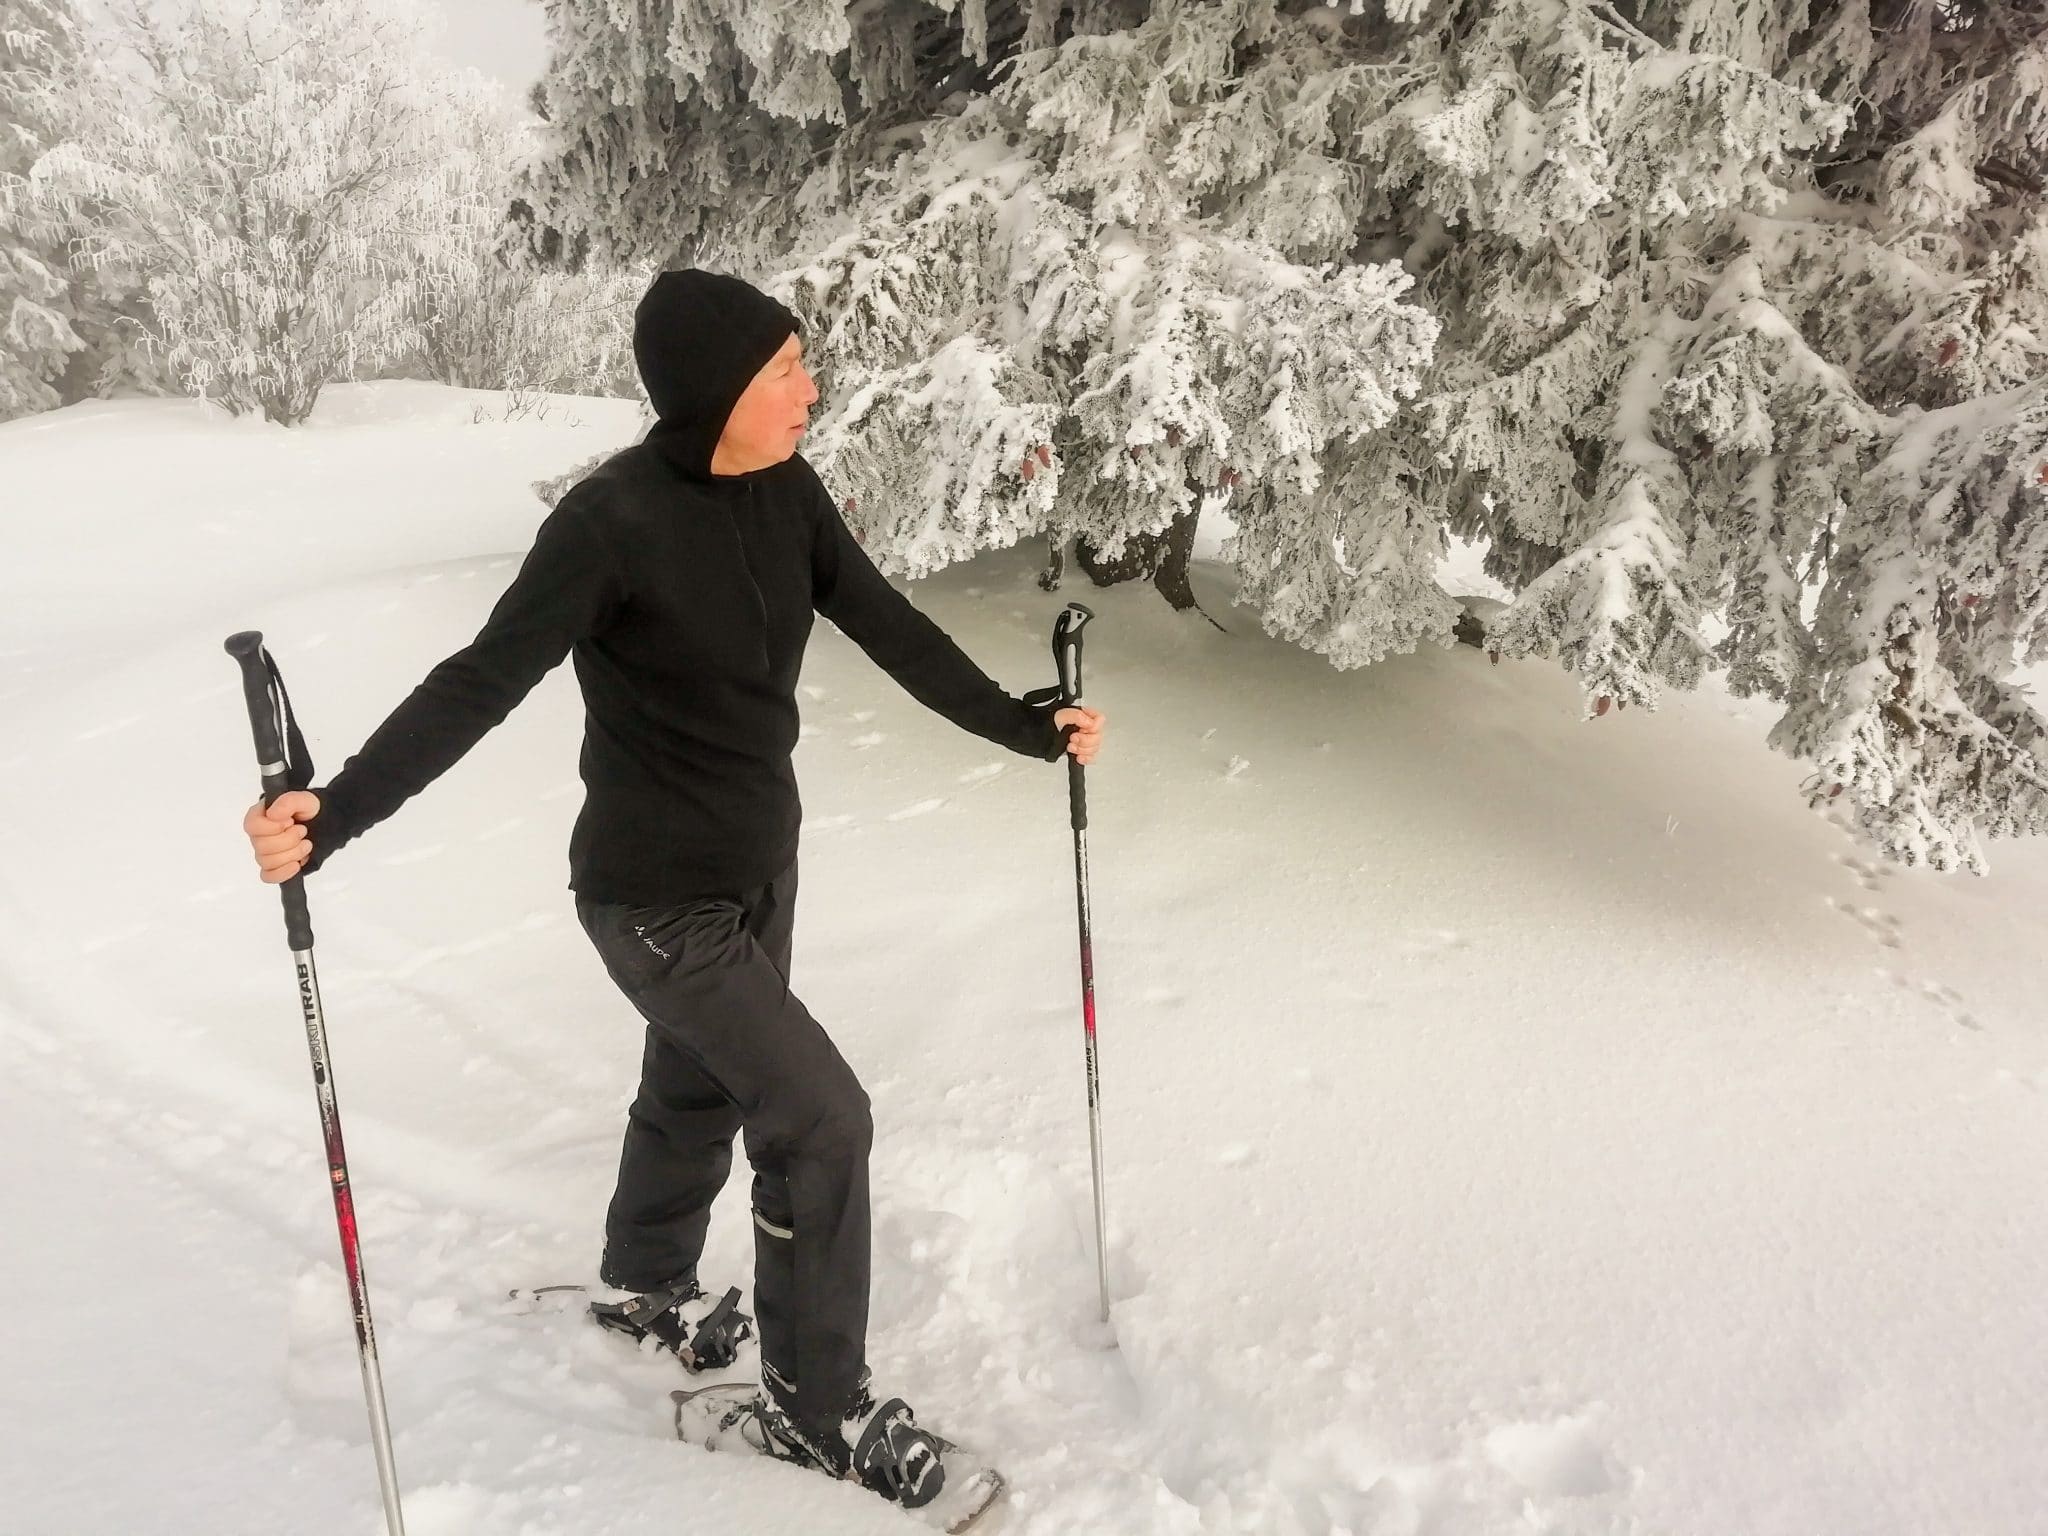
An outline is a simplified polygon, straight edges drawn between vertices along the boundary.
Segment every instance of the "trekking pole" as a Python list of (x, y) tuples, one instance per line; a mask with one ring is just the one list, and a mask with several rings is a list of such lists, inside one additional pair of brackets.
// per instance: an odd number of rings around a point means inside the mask
[[(1101, 1322), (1109, 1322), (1110, 1308), (1106, 1242), (1106, 1216), (1100, 1114), (1087, 845), (1087, 815), (1084, 765), (1069, 753), (1067, 760), (1070, 803), (1070, 823), (1074, 837), (1082, 1003)], [(1082, 629), (1094, 616), (1086, 606), (1069, 601), (1054, 624), (1053, 649), (1059, 672), (1061, 706), (1078, 706), (1082, 699)]]
[[(341, 1249), (350, 1292), (358, 1350), (388, 1535), (405, 1536), (388, 1422), (313, 954), (313, 936), (302, 875), (295, 875), (280, 884), (288, 943), (295, 963), (299, 999), (312, 1062)], [(266, 806), (288, 789), (305, 788), (312, 780), (312, 766), (275, 663), (263, 646), (260, 631), (244, 631), (228, 636), (224, 648), (240, 664)]]

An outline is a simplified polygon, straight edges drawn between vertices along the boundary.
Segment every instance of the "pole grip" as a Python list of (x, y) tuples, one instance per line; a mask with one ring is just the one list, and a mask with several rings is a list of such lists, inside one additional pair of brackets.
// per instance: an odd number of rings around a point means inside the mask
[[(1079, 705), (1082, 698), (1082, 630), (1094, 616), (1091, 610), (1077, 602), (1069, 602), (1055, 621), (1052, 646), (1060, 683), (1062, 707)], [(1067, 759), (1070, 807), (1070, 825), (1077, 833), (1087, 828), (1085, 767), (1070, 754)]]
[[(289, 719), (275, 663), (263, 645), (260, 630), (232, 633), (224, 643), (224, 649), (240, 666), (265, 807), (293, 786), (288, 747), (296, 733)], [(314, 939), (303, 876), (296, 874), (279, 886), (289, 947), (296, 952), (311, 949)]]

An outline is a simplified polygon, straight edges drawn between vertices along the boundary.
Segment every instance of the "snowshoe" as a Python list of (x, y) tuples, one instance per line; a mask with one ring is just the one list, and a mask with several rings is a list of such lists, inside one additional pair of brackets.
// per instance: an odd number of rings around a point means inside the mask
[(606, 1294), (594, 1295), (591, 1288), (580, 1285), (557, 1285), (510, 1293), (513, 1300), (536, 1304), (547, 1296), (589, 1296), (588, 1314), (599, 1325), (638, 1341), (651, 1336), (693, 1372), (722, 1369), (735, 1363), (742, 1343), (753, 1336), (752, 1317), (739, 1309), (741, 1290), (734, 1286), (715, 1300), (700, 1288), (693, 1271), (668, 1285), (643, 1294), (605, 1289)]
[(677, 1437), (707, 1449), (764, 1455), (856, 1482), (896, 1504), (923, 1524), (951, 1533), (964, 1532), (998, 1500), (1006, 1485), (1000, 1473), (965, 1448), (917, 1426), (910, 1410), (900, 1397), (877, 1403), (863, 1383), (861, 1398), (835, 1433), (815, 1433), (785, 1412), (767, 1391), (737, 1383), (673, 1392)]

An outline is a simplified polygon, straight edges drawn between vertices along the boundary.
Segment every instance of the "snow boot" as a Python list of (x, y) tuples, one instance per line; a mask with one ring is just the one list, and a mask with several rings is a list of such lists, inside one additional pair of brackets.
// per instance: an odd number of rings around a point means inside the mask
[(946, 1471), (942, 1455), (945, 1442), (917, 1428), (912, 1411), (900, 1397), (877, 1402), (870, 1389), (868, 1373), (863, 1369), (856, 1399), (834, 1431), (819, 1431), (785, 1410), (771, 1392), (763, 1392), (762, 1429), (792, 1453), (837, 1476), (853, 1478), (890, 1500), (912, 1509), (928, 1503), (943, 1489)]
[(763, 1455), (858, 1483), (898, 1505), (906, 1515), (937, 1531), (964, 1533), (1000, 1498), (1006, 1487), (1002, 1474), (974, 1451), (918, 1427), (908, 1406), (899, 1397), (876, 1403), (863, 1372), (858, 1400), (838, 1425), (820, 1432), (786, 1410), (773, 1388), (734, 1383), (672, 1392), (677, 1437), (708, 1450)]

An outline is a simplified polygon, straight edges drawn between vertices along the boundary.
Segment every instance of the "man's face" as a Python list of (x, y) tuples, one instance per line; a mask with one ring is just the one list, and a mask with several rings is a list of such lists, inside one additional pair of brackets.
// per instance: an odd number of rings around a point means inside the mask
[(820, 395), (802, 363), (800, 339), (793, 333), (768, 363), (756, 374), (731, 411), (718, 443), (722, 455), (742, 471), (761, 468), (786, 460), (795, 450), (808, 425), (809, 409)]

